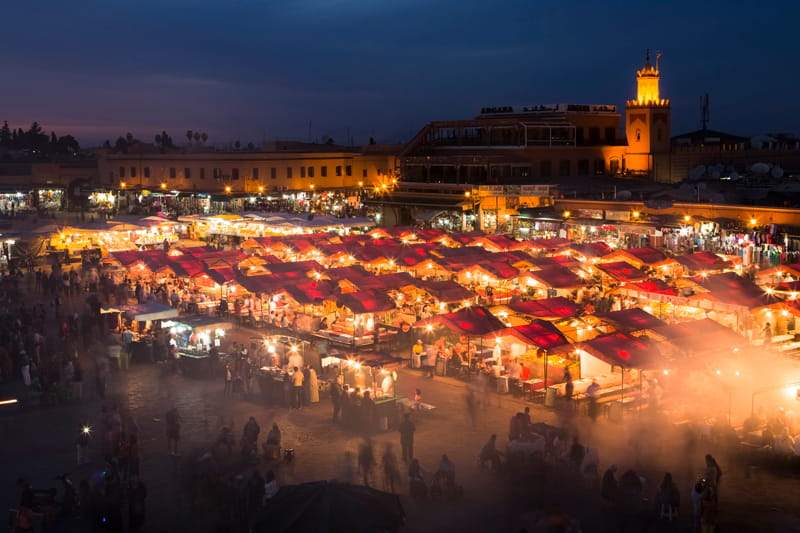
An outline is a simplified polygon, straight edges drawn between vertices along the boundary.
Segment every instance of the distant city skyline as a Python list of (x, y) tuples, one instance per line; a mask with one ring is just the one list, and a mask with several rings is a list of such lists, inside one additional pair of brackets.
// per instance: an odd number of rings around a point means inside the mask
[(121, 3), (93, 1), (69, 4), (46, 0), (33, 6), (23, 3), (4, 6), (6, 47), (0, 53), (0, 120), (24, 129), (37, 120), (46, 131), (73, 135), (86, 147), (130, 133), (148, 143), (163, 129), (181, 146), (187, 129), (208, 132), (210, 144), (284, 139), (321, 141), (330, 136), (339, 144), (365, 144), (371, 136), (381, 143), (408, 141), (427, 121), (471, 118), (484, 106), (562, 103), (615, 104), (623, 112), (625, 100), (635, 96), (635, 71), (643, 65), (645, 49), (662, 50), (661, 94), (672, 101), (674, 135), (700, 128), (700, 97), (707, 92), (712, 102), (709, 128), (746, 136), (772, 132), (799, 133), (800, 89), (792, 27), (800, 11), (794, 2), (777, 1), (748, 8), (722, 1), (699, 2), (677, 1), (658, 7), (619, 1), (610, 8), (587, 1), (510, 1), (498, 4), (477, 1), (399, 0), (296, 0), (287, 3), (244, 1), (230, 7), (211, 0)]

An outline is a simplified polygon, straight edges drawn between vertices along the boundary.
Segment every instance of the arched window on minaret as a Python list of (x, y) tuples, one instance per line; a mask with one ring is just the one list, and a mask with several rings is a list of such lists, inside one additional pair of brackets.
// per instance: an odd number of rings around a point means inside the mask
[(663, 138), (663, 133), (661, 128), (658, 128), (656, 134), (657, 132), (657, 141), (661, 142)]
[(640, 129), (636, 129), (636, 140), (637, 142), (641, 141), (641, 131)]

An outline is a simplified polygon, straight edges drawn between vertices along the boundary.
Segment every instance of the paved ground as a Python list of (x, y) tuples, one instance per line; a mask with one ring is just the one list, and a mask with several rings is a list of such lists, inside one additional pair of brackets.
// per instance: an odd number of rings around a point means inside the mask
[[(624, 468), (635, 465), (649, 480), (645, 493), (651, 499), (661, 475), (669, 468), (677, 478), (684, 503), (679, 521), (670, 525), (659, 523), (646, 503), (625, 531), (690, 531), (689, 479), (702, 470), (702, 457), (708, 450), (700, 446), (691, 451), (667, 444), (656, 420), (630, 415), (622, 425), (603, 420), (594, 425), (580, 417), (566, 420), (554, 411), (505, 396), (491, 394), (480, 410), (477, 428), (472, 427), (465, 414), (465, 383), (449, 378), (424, 379), (414, 370), (401, 371), (397, 390), (409, 395), (419, 386), (426, 401), (437, 406), (436, 412), (416, 414), (416, 454), (428, 469), (435, 469), (441, 454), (446, 453), (455, 461), (459, 481), (466, 493), (461, 502), (420, 505), (402, 496), (408, 516), (407, 531), (518, 531), (525, 526), (530, 530), (543, 511), (558, 506), (580, 520), (583, 532), (619, 531), (619, 512), (608, 508), (599, 498), (599, 481), (576, 478), (561, 467), (552, 468), (546, 478), (495, 475), (477, 470), (477, 453), (491, 433), (497, 433), (500, 446), (505, 446), (509, 417), (526, 405), (532, 406), (534, 420), (559, 425), (567, 422), (578, 428), (583, 442), (599, 448), (600, 472), (613, 462)], [(215, 531), (220, 521), (211, 504), (200, 506), (182, 500), (174, 462), (166, 453), (164, 414), (172, 406), (178, 406), (184, 420), (181, 447), (185, 459), (193, 449), (207, 448), (223, 424), (233, 425), (237, 440), (248, 417), (255, 416), (262, 428), (261, 441), (272, 422), (277, 422), (283, 430), (284, 447), (294, 447), (297, 458), (291, 467), (280, 467), (277, 473), (282, 484), (337, 477), (345, 450), (355, 452), (362, 437), (330, 423), (331, 405), (326, 401), (299, 411), (265, 406), (258, 397), (223, 396), (222, 381), (197, 379), (165, 373), (160, 365), (141, 365), (112, 378), (110, 394), (137, 423), (142, 444), (142, 477), (148, 487), (148, 531)], [(100, 400), (90, 394), (84, 400), (61, 406), (23, 406), (0, 409), (0, 498), (11, 508), (18, 498), (13, 481), (22, 474), (39, 487), (57, 486), (53, 476), (70, 471), (77, 480), (102, 467), (96, 445), (92, 451), (92, 468), (75, 469), (74, 439), (82, 424), (99, 425)], [(788, 476), (777, 479), (764, 474), (748, 479), (746, 466), (729, 465), (723, 456), (720, 461), (725, 472), (721, 493), (722, 531), (800, 531), (800, 480)], [(392, 431), (372, 436), (379, 454), (385, 442), (393, 442), (399, 455), (398, 433)], [(20, 393), (18, 383), (0, 389), (0, 396), (7, 397)]]

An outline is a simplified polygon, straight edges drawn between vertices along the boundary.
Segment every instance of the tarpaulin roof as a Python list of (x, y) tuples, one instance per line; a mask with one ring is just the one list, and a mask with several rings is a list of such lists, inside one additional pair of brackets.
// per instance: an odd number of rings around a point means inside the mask
[(321, 264), (314, 260), (306, 260), (308, 261), (303, 261), (271, 264), (266, 267), (271, 273), (276, 274), (288, 272), (301, 272), (305, 274), (312, 272), (324, 272), (325, 268)]
[(612, 249), (602, 241), (599, 242), (585, 243), (580, 244), (576, 243), (569, 246), (570, 249), (587, 258), (600, 258), (612, 252)]
[(236, 273), (232, 268), (228, 267), (223, 267), (221, 268), (207, 268), (203, 271), (211, 280), (220, 285), (222, 285), (228, 282), (236, 280)]
[(484, 257), (489, 255), (492, 253), (480, 247), (466, 247), (460, 248), (440, 247), (435, 249), (432, 253), (437, 256), (445, 258), (479, 257), (480, 256)]
[(588, 283), (582, 279), (566, 267), (560, 266), (552, 266), (537, 270), (531, 270), (523, 274), (537, 281), (547, 287), (557, 289), (568, 289), (585, 286)]
[(163, 250), (147, 250), (139, 252), (143, 261), (151, 271), (156, 272), (168, 268), (168, 264), (169, 256)]
[(657, 278), (653, 278), (645, 281), (633, 283), (629, 285), (629, 288), (646, 292), (652, 293), (674, 295), (677, 293), (676, 289), (672, 287), (663, 281)]
[(342, 280), (346, 279), (350, 280), (358, 278), (364, 278), (371, 275), (362, 265), (352, 265), (350, 266), (340, 267), (334, 268), (330, 268), (324, 271), (324, 274), (333, 280)]
[(629, 309), (604, 313), (594, 313), (596, 317), (614, 326), (618, 331), (633, 332), (649, 329), (655, 329), (667, 325), (663, 321), (639, 308)]
[(299, 304), (304, 305), (316, 305), (320, 304), (326, 299), (332, 296), (336, 285), (335, 282), (328, 280), (320, 280), (303, 283), (295, 284), (290, 283), (283, 286), (282, 289), (284, 291)]
[[(775, 302), (776, 298), (767, 294), (751, 281), (732, 272), (716, 274), (705, 276), (696, 276), (691, 279), (709, 292), (710, 296), (721, 302), (751, 308), (760, 307)], [(699, 294), (694, 297), (702, 298), (708, 296), (705, 294)]]
[(190, 277), (197, 275), (203, 272), (206, 267), (202, 261), (190, 255), (183, 256), (179, 256), (169, 257), (168, 264), (176, 275)]
[(224, 267), (234, 267), (241, 261), (247, 258), (249, 256), (238, 250), (225, 250), (219, 251), (198, 254), (194, 255), (199, 259), (203, 260), (206, 265), (211, 268)]
[(360, 291), (338, 295), (337, 300), (340, 305), (348, 308), (355, 314), (362, 314), (388, 311), (396, 308), (395, 304), (389, 298), (384, 292), (377, 290), (362, 290)]
[(295, 275), (290, 279), (283, 274), (263, 274), (259, 275), (247, 276), (241, 275), (237, 277), (237, 283), (243, 287), (248, 291), (253, 293), (268, 294), (274, 293), (291, 284), (297, 283), (297, 279)]
[(660, 263), (668, 259), (664, 253), (656, 249), (648, 247), (644, 247), (642, 248), (630, 248), (619, 251), (626, 253), (635, 258), (640, 262), (647, 265), (652, 265)]
[(533, 345), (543, 349), (549, 350), (569, 343), (561, 332), (552, 323), (542, 320), (536, 319), (532, 323), (504, 329), (489, 335), (494, 337), (512, 336), (527, 344)]
[(732, 267), (731, 262), (726, 260), (715, 254), (708, 252), (698, 252), (696, 253), (675, 257), (678, 262), (692, 271), (710, 271), (721, 270)]
[(194, 255), (212, 252), (215, 250), (209, 246), (198, 246), (196, 247), (184, 247), (178, 248), (181, 253), (185, 255)]
[(480, 264), (473, 266), (480, 269), (494, 277), (500, 280), (513, 278), (519, 275), (520, 271), (516, 268), (508, 264), (499, 262), (495, 262), (481, 261)]
[(533, 300), (508, 304), (506, 306), (518, 313), (532, 316), (540, 319), (551, 320), (557, 320), (571, 318), (580, 314), (581, 310), (580, 306), (568, 298), (560, 297), (554, 297), (537, 300)]
[(355, 282), (360, 289), (373, 289), (385, 292), (391, 290), (398, 290), (402, 288), (411, 286), (418, 287), (422, 287), (424, 282), (413, 277), (409, 274), (404, 272), (373, 276), (368, 276)]
[(748, 345), (745, 338), (719, 323), (708, 318), (698, 320), (662, 326), (654, 329), (657, 334), (665, 338), (667, 342), (688, 351), (727, 350)]
[(440, 237), (445, 234), (444, 230), (437, 228), (431, 229), (419, 230), (415, 233), (419, 239), (425, 241), (430, 242)]
[(102, 262), (116, 262), (126, 268), (139, 262), (143, 262), (142, 254), (138, 251), (117, 251), (108, 253), (103, 259)]
[(199, 333), (212, 330), (220, 329), (225, 330), (232, 329), (233, 325), (231, 322), (214, 317), (206, 316), (190, 316), (176, 319), (175, 322), (186, 326), (192, 329), (194, 333)]
[(644, 340), (621, 333), (613, 333), (608, 335), (597, 337), (591, 340), (580, 343), (579, 348), (609, 364), (626, 368), (649, 369), (657, 369), (664, 366), (664, 360), (659, 356), (655, 355), (656, 347)]
[(104, 312), (122, 312), (132, 320), (139, 321), (159, 320), (177, 317), (179, 313), (177, 309), (162, 304), (152, 303), (135, 304), (115, 306), (114, 308), (106, 308)]
[(471, 336), (483, 336), (500, 330), (506, 327), (504, 323), (494, 316), (485, 307), (469, 307), (456, 312), (438, 315), (416, 322), (413, 327), (423, 327), (429, 324), (441, 324), (455, 331)]
[(619, 281), (624, 282), (628, 282), (642, 280), (646, 278), (646, 274), (639, 269), (629, 263), (622, 261), (618, 262), (614, 262), (598, 264), (595, 266), (610, 276)]
[(474, 293), (454, 281), (447, 280), (445, 281), (429, 281), (424, 283), (423, 289), (432, 295), (437, 301), (446, 303), (457, 302), (467, 300), (475, 297)]
[(405, 523), (405, 513), (397, 495), (379, 491), (366, 486), (319, 481), (297, 485), (284, 486), (256, 512), (250, 531), (254, 533), (302, 533), (309, 532), (352, 533), (386, 531), (398, 531)]

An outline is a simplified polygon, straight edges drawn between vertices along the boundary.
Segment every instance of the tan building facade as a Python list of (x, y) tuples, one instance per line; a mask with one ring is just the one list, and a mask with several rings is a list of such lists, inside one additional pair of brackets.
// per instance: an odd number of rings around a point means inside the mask
[(318, 191), (354, 188), (374, 188), (389, 184), (396, 179), (396, 151), (392, 148), (374, 146), (358, 151), (255, 152), (245, 151), (225, 152), (219, 151), (168, 153), (103, 153), (98, 159), (98, 174), (101, 181), (112, 189), (143, 190), (175, 190), (183, 192), (214, 193), (267, 193), (283, 191)]

